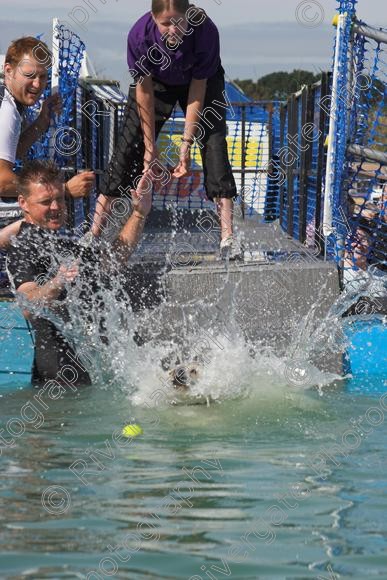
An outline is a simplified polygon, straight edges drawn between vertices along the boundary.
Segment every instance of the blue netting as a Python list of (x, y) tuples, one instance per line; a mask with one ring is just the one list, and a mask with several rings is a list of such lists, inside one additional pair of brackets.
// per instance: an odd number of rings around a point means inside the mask
[(271, 117), (271, 137), (272, 141), (271, 148), (271, 154), (272, 168), (268, 175), (266, 201), (265, 205), (264, 216), (266, 221), (271, 221), (280, 217), (280, 182), (278, 170), (278, 152), (280, 148), (281, 142), (280, 106), (280, 102), (274, 102)]
[[(380, 269), (384, 269), (387, 258), (387, 221), (386, 212), (387, 190), (387, 165), (384, 157), (377, 161), (374, 154), (387, 152), (387, 44), (367, 37), (357, 30), (356, 25), (363, 24), (355, 19), (355, 2), (340, 2), (340, 13), (348, 12), (351, 18), (347, 20), (344, 37), (339, 56), (339, 96), (336, 111), (338, 122), (334, 145), (336, 157), (333, 193), (333, 205), (335, 209), (333, 221), (337, 234), (335, 238), (335, 252), (347, 280), (351, 279), (358, 270), (364, 270), (371, 264), (375, 264)], [(359, 154), (355, 154), (349, 149), (353, 145), (371, 150), (371, 154), (361, 149)], [(343, 213), (347, 219), (343, 219)]]
[[(289, 230), (288, 217), (289, 198), (288, 191), (289, 181), (282, 176), (282, 202), (280, 206), (280, 214), (281, 224), (284, 230), (287, 231)], [(281, 151), (287, 151), (289, 147), (289, 142), (288, 138), (289, 134), (289, 114), (288, 107), (285, 110), (285, 116), (282, 128), (281, 143)]]
[[(74, 116), (75, 96), (85, 45), (77, 35), (60, 24), (56, 30), (54, 41), (58, 48), (58, 63), (53, 64), (58, 66), (59, 77), (58, 82), (58, 89), (62, 102), (62, 109), (60, 114), (53, 120), (49, 129), (32, 147), (29, 153), (29, 158), (33, 159), (40, 158), (52, 158), (61, 167), (68, 165), (79, 150), (80, 138), (73, 129), (74, 123)], [(50, 69), (47, 87), (39, 102), (27, 111), (27, 117), (30, 123), (37, 117), (43, 100), (51, 95), (51, 71)]]
[[(301, 150), (301, 142), (302, 128), (304, 124), (302, 114), (302, 100), (300, 97), (296, 102), (296, 107), (297, 129), (296, 127), (297, 146), (295, 150), (297, 152), (296, 161), (293, 170), (293, 228), (292, 235), (296, 240), (299, 236), (300, 220), (300, 168), (301, 170), (299, 153)], [(292, 135), (293, 139), (296, 136)], [(293, 146), (292, 150), (294, 150)]]
[[(321, 181), (319, 184), (319, 179), (321, 180), (321, 170), (319, 158), (319, 143), (317, 139), (312, 142), (311, 149), (311, 163), (310, 170), (307, 177), (307, 189), (306, 193), (307, 197), (307, 213), (306, 217), (307, 223), (307, 242), (313, 244), (315, 240), (315, 235), (317, 223), (320, 223), (320, 216), (316, 216), (317, 206), (317, 190), (321, 185)], [(322, 95), (321, 85), (316, 88), (314, 95), (314, 101), (313, 105), (314, 109), (314, 117), (313, 122), (317, 130), (319, 126), (319, 107)]]
[(341, 15), (346, 13), (351, 16), (354, 16), (356, 11), (356, 6), (358, 2), (358, 0), (336, 0), (339, 5), (338, 7), (338, 11)]
[[(356, 1), (342, 1), (340, 3), (339, 14), (346, 14), (340, 46), (334, 48), (339, 51), (338, 81), (336, 94), (332, 94), (332, 102), (331, 115), (335, 116), (337, 121), (336, 132), (334, 136), (335, 143), (334, 178), (332, 194), (332, 204), (333, 208), (338, 208), (343, 207), (343, 193), (341, 185), (343, 171), (345, 164), (348, 136), (348, 120), (352, 101), (351, 86), (351, 81), (350, 77), (353, 59), (351, 45), (353, 20), (355, 12)], [(338, 218), (337, 214), (333, 214), (333, 225), (338, 235), (337, 237), (338, 241), (344, 233), (342, 222)]]
[[(272, 156), (273, 141), (272, 132), (276, 133), (275, 144), (278, 148), (279, 130), (279, 103), (252, 103), (247, 100), (242, 104), (233, 104), (233, 110), (227, 114), (227, 141), (229, 158), (236, 182), (239, 199), (244, 201), (245, 213), (248, 216), (264, 215), (267, 219), (275, 219), (278, 215), (279, 202), (278, 188), (269, 177), (270, 160)], [(202, 164), (199, 147), (195, 145), (191, 150), (192, 172), (190, 176), (177, 180), (172, 180), (167, 186), (158, 188), (155, 193), (153, 205), (159, 209), (172, 203), (182, 208), (193, 209), (211, 208), (212, 204), (206, 199), (203, 178)], [(173, 165), (177, 162), (180, 141), (184, 131), (184, 119), (181, 111), (177, 108), (164, 126), (158, 140), (158, 146), (161, 158)]]
[(283, 104), (280, 114), (280, 124), (279, 149), (275, 149), (280, 167), (279, 178), (279, 190), (280, 194), (279, 213), (281, 226), (289, 235), (307, 245), (314, 246), (317, 241), (320, 247), (320, 227), (322, 219), (322, 195), (324, 172), (324, 163), (326, 155), (324, 144), (325, 138), (328, 132), (328, 118), (325, 102), (329, 88), (329, 81), (328, 74), (324, 73), (320, 81), (310, 86), (305, 86), (297, 93), (288, 98), (287, 103)]

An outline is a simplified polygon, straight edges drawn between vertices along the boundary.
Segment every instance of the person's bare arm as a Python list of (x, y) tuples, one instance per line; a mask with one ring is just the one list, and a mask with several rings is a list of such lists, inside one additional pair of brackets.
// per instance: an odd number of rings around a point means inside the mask
[[(142, 83), (136, 84), (136, 99), (140, 121), (143, 133), (145, 150), (144, 161), (144, 174), (148, 171), (151, 164), (157, 157), (157, 150), (155, 142), (155, 118), (154, 91), (151, 77), (145, 77)], [(109, 215), (112, 202), (115, 198), (106, 197), (101, 194), (98, 198), (91, 231), (94, 236), (98, 237), (105, 226)], [(136, 245), (143, 228), (140, 218), (135, 226), (135, 218), (132, 223), (129, 220), (119, 235), (116, 243), (118, 248), (120, 244), (119, 240), (121, 235), (123, 242), (128, 237), (129, 241), (128, 244)], [(131, 254), (125, 249), (125, 255), (129, 256)], [(139, 182), (137, 189), (141, 187)], [(131, 233), (133, 227), (133, 232)]]
[(6, 250), (10, 244), (12, 237), (16, 236), (19, 232), (21, 224), (23, 220), (19, 220), (5, 227), (0, 230), (0, 250)]
[(116, 198), (107, 197), (102, 194), (101, 193), (97, 199), (94, 216), (93, 217), (93, 223), (91, 229), (92, 235), (98, 238), (106, 227), (108, 218), (111, 212), (111, 207), (112, 203)]
[(184, 138), (188, 140), (193, 140), (197, 131), (197, 126), (196, 124), (200, 122), (200, 114), (203, 109), (204, 102), (207, 86), (207, 79), (192, 79), (190, 85), (187, 104), (187, 109), (184, 133)]
[(134, 210), (119, 235), (115, 244), (115, 248), (119, 258), (123, 263), (128, 259), (135, 249), (141, 237), (144, 228), (146, 217)]
[[(78, 264), (76, 263), (68, 267), (66, 266), (61, 266), (58, 271), (57, 275), (51, 280), (40, 286), (34, 281), (22, 283), (17, 290), (17, 292), (23, 295), (27, 300), (27, 301), (42, 307), (50, 306), (59, 297), (65, 286), (76, 278), (79, 272)], [(25, 308), (24, 307), (23, 313), (26, 318), (30, 318), (34, 314)]]
[(131, 194), (133, 211), (125, 225), (121, 231), (114, 245), (114, 247), (120, 260), (125, 263), (136, 247), (139, 241), (143, 231), (146, 219), (151, 209), (152, 203), (152, 195), (147, 186), (147, 179), (145, 175), (138, 185), (137, 191), (132, 190)]
[(24, 158), (27, 154), (30, 148), (49, 127), (51, 118), (54, 114), (59, 113), (61, 108), (61, 100), (59, 94), (56, 94), (49, 97), (43, 102), (40, 114), (36, 120), (24, 130), (20, 137), (17, 149), (17, 158)]
[(184, 176), (189, 172), (190, 164), (190, 149), (194, 139), (197, 129), (197, 125), (200, 121), (200, 113), (202, 112), (207, 86), (207, 79), (192, 79), (190, 85), (188, 97), (186, 117), (183, 140), (180, 149), (180, 153), (179, 162), (173, 173), (173, 176), (179, 178)]
[(24, 159), (28, 152), (31, 147), (49, 127), (49, 120), (47, 121), (39, 116), (33, 123), (26, 128), (20, 136), (16, 154), (18, 159)]
[(16, 174), (12, 171), (13, 167), (12, 163), (8, 161), (0, 159), (0, 197), (18, 197), (17, 186), (18, 181)]
[(138, 111), (144, 138), (145, 151), (144, 160), (144, 171), (148, 170), (151, 163), (157, 156), (157, 152), (155, 140), (155, 113), (154, 92), (152, 78), (146, 75), (142, 83), (138, 83), (136, 86), (136, 99)]
[[(86, 171), (76, 175), (66, 183), (66, 193), (74, 199), (82, 197), (88, 196), (94, 187), (95, 179), (95, 173), (92, 171)], [(13, 165), (12, 163), (4, 160), (0, 160), (0, 197), (17, 197), (18, 195), (17, 186), (18, 182), (16, 174), (12, 171)]]
[(94, 186), (95, 180), (95, 173), (92, 171), (85, 171), (82, 173), (80, 173), (71, 178), (66, 184), (66, 193), (70, 195), (74, 199), (83, 197), (88, 196), (91, 192)]

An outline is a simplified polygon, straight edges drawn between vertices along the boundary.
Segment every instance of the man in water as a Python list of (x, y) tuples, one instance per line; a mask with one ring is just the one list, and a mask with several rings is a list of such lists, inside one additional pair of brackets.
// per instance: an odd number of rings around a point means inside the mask
[[(58, 168), (50, 162), (33, 161), (25, 166), (19, 176), (19, 205), (25, 217), (18, 234), (12, 241), (8, 255), (8, 270), (12, 285), (18, 296), (26, 318), (30, 320), (35, 331), (35, 351), (32, 380), (34, 384), (41, 384), (53, 379), (58, 379), (62, 368), (74, 367), (77, 356), (74, 350), (68, 343), (55, 324), (48, 319), (60, 315), (61, 319), (66, 318), (66, 308), (63, 309), (63, 302), (72, 286), (80, 279), (88, 284), (88, 290), (78, 297), (86, 307), (88, 293), (98, 286), (93, 283), (96, 271), (103, 269), (107, 282), (115, 266), (125, 264), (139, 241), (148, 214), (151, 208), (151, 195), (132, 191), (132, 213), (112, 244), (113, 262), (106, 261), (106, 252), (97, 247), (92, 249), (85, 248), (73, 240), (59, 235), (59, 231), (65, 223), (65, 188)], [(77, 384), (90, 384), (90, 378), (87, 372), (77, 369)]]
[[(52, 115), (60, 111), (60, 99), (58, 95), (52, 95), (43, 102), (40, 113), (35, 121), (23, 130), (25, 112), (27, 107), (35, 105), (39, 100), (46, 87), (48, 78), (48, 71), (51, 66), (52, 56), (44, 42), (32, 37), (23, 37), (12, 42), (6, 52), (4, 67), (4, 84), (0, 84), (0, 204), (6, 213), (14, 214), (16, 212), (6, 211), (16, 206), (17, 194), (17, 177), (13, 170), (16, 159), (24, 159), (31, 147), (49, 127)], [(85, 172), (75, 176), (67, 182), (65, 186), (67, 194), (74, 198), (82, 197), (89, 194), (94, 184), (94, 172)], [(7, 230), (0, 231), (0, 250), (6, 248), (10, 238), (20, 226), (20, 221)]]

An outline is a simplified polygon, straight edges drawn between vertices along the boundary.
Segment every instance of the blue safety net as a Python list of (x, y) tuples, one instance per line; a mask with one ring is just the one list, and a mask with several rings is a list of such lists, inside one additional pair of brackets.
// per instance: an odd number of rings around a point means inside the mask
[[(270, 160), (279, 147), (279, 114), (280, 102), (251, 102), (241, 93), (236, 93), (233, 85), (227, 84), (226, 89), (231, 106), (226, 114), (228, 155), (236, 183), (239, 203), (243, 204), (245, 216), (261, 216), (268, 221), (278, 218), (279, 206), (278, 183), (270, 176)], [(165, 207), (172, 203), (179, 208), (194, 209), (201, 209), (212, 206), (205, 194), (202, 161), (198, 144), (196, 143), (191, 150), (192, 170), (188, 177), (177, 180), (173, 180), (166, 185), (156, 189), (153, 205), (159, 208)], [(184, 130), (184, 114), (177, 107), (159, 135), (158, 144), (161, 159), (170, 166), (176, 165), (178, 159), (179, 147)], [(239, 97), (237, 102), (232, 101), (233, 97)]]
[(320, 81), (308, 86), (303, 86), (300, 91), (288, 97), (287, 102), (282, 104), (279, 117), (279, 139), (280, 147), (276, 151), (277, 182), (279, 190), (279, 214), (281, 226), (290, 236), (308, 246), (321, 246), (322, 199), (326, 151), (324, 144), (328, 131), (328, 116), (325, 102), (329, 95), (330, 78), (327, 73), (323, 73)]
[(340, 2), (339, 13), (347, 15), (342, 42), (339, 48), (339, 71), (337, 95), (332, 95), (333, 114), (336, 114), (337, 124), (334, 141), (335, 164), (332, 197), (335, 255), (347, 281), (352, 280), (372, 265), (380, 272), (386, 270), (387, 252), (387, 217), (386, 213), (387, 189), (387, 30), (368, 26), (357, 18), (355, 12), (356, 2)]
[[(226, 114), (227, 132), (226, 139), (229, 158), (235, 179), (239, 196), (238, 201), (243, 204), (246, 216), (261, 216), (269, 221), (279, 216), (278, 182), (272, 178), (270, 171), (270, 160), (279, 147), (279, 102), (251, 102), (240, 90), (230, 83), (226, 83), (226, 90), (229, 103)], [(79, 127), (82, 117), (82, 134), (87, 134), (82, 151), (82, 159), (88, 159), (88, 166), (102, 170), (106, 170), (119, 134), (125, 105), (124, 95), (118, 91), (114, 98), (102, 94), (109, 87), (102, 83), (94, 86), (91, 81), (83, 84), (77, 99), (77, 122)], [(160, 209), (170, 206), (192, 210), (207, 208), (213, 208), (213, 204), (207, 200), (205, 192), (202, 162), (199, 144), (195, 143), (191, 150), (191, 173), (184, 178), (170, 180), (165, 184), (156, 181), (153, 197), (153, 207)], [(161, 162), (170, 168), (177, 164), (181, 140), (183, 136), (185, 120), (181, 109), (176, 107), (162, 129), (157, 142)], [(85, 101), (99, 111), (111, 110), (110, 119), (98, 114), (98, 125), (86, 114), (85, 105), (81, 106)]]
[[(58, 52), (58, 61), (52, 64), (58, 71), (58, 85), (57, 90), (61, 98), (62, 107), (60, 113), (52, 120), (49, 130), (32, 147), (29, 153), (29, 159), (51, 158), (61, 167), (67, 166), (74, 162), (74, 158), (81, 147), (81, 135), (74, 128), (75, 98), (81, 64), (85, 47), (79, 36), (59, 23), (55, 30), (53, 42)], [(52, 71), (50, 68), (47, 86), (40, 100), (34, 107), (30, 107), (27, 112), (27, 117), (30, 123), (38, 116), (43, 100), (51, 95), (51, 77)]]

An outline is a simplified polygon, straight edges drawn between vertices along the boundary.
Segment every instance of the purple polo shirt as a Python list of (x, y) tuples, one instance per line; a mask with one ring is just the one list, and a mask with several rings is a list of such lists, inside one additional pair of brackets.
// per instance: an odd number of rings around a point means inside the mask
[[(188, 32), (192, 30), (191, 34), (184, 35), (181, 44), (175, 49), (169, 48), (163, 39), (149, 11), (137, 21), (129, 32), (128, 41), (127, 59), (130, 72), (136, 82), (150, 73), (154, 78), (168, 85), (181, 85), (190, 84), (192, 77), (199, 80), (212, 77), (217, 71), (221, 63), (220, 54), (219, 34), (217, 28), (210, 18), (206, 16), (205, 20), (199, 25), (188, 24)], [(198, 16), (192, 18), (197, 22), (201, 21)]]

